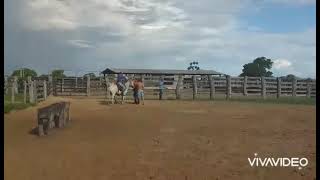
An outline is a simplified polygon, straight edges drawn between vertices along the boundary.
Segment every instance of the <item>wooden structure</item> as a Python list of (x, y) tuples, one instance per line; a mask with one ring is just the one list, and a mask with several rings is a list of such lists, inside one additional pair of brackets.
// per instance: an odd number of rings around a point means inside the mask
[(70, 116), (69, 112), (70, 108), (70, 102), (58, 102), (60, 103), (55, 103), (43, 108), (38, 109), (38, 114), (37, 118), (38, 126), (38, 134), (39, 136), (48, 135), (49, 131), (55, 127), (60, 128), (64, 127), (66, 124), (70, 122)]
[[(173, 72), (171, 70), (161, 75), (158, 70), (153, 74), (143, 74), (136, 72), (128, 71), (126, 75), (130, 78), (144, 78), (145, 90), (145, 99), (159, 99), (159, 81), (162, 76), (164, 81), (163, 99), (213, 99), (218, 96), (224, 96), (228, 99), (238, 96), (259, 96), (265, 99), (271, 97), (275, 97), (279, 98), (283, 96), (299, 96), (316, 97), (316, 80), (297, 79), (293, 82), (288, 80), (274, 77), (233, 77), (222, 74), (211, 75), (203, 74), (195, 75), (195, 72), (190, 72), (190, 74), (186, 74), (175, 72), (179, 74), (168, 74)], [(110, 82), (115, 81), (118, 71), (108, 74), (103, 77), (90, 78), (90, 82), (87, 77), (70, 77), (59, 79), (54, 82), (55, 86), (54, 87), (55, 95), (62, 96), (106, 96), (107, 94), (106, 85)], [(133, 92), (129, 90), (127, 98), (131, 98)], [(131, 73), (138, 73), (136, 74), (129, 74)]]
[(23, 95), (23, 102), (19, 102), (22, 103), (38, 103), (38, 102), (46, 100), (47, 97), (51, 95), (53, 90), (52, 79), (36, 78), (27, 77), (26, 81), (19, 79), (15, 77), (11, 77), (11, 78), (7, 77), (6, 79), (5, 77), (5, 95), (7, 95), (11, 96), (11, 103), (15, 103), (18, 102), (16, 96), (20, 94), (21, 95)]
[[(127, 75), (132, 78), (142, 78), (146, 88), (145, 90), (147, 95), (149, 94), (148, 91), (155, 91), (151, 94), (155, 95), (159, 94), (159, 82), (161, 78), (164, 78), (164, 84), (166, 88), (167, 94), (172, 94), (170, 98), (179, 99), (183, 99), (182, 94), (185, 88), (185, 80), (190, 80), (193, 82), (188, 86), (192, 87), (192, 92), (193, 90), (192, 96), (194, 100), (197, 99), (198, 93), (198, 81), (203, 79), (205, 77), (212, 80), (212, 76), (220, 76), (226, 75), (213, 70), (199, 70), (195, 71), (185, 70), (179, 70), (157, 69), (124, 69), (112, 68), (108, 68), (102, 72), (105, 79), (108, 79), (108, 82), (115, 80), (117, 74), (122, 73)], [(213, 100), (214, 86), (212, 83), (212, 86), (209, 86), (211, 94), (210, 98), (211, 97)]]
[[(265, 99), (272, 97), (279, 98), (285, 96), (297, 96), (316, 97), (316, 79), (297, 79), (289, 80), (284, 78), (268, 77), (232, 77), (215, 71), (205, 70), (190, 71), (182, 70), (157, 70), (135, 69), (106, 69), (103, 76), (93, 78), (87, 77), (68, 77), (60, 79), (44, 78), (30, 78), (18, 88), (18, 92), (24, 94), (24, 103), (36, 103), (45, 100), (49, 95), (64, 96), (97, 96), (106, 97), (108, 94), (107, 89), (107, 85), (111, 82), (115, 81), (118, 73), (122, 72), (130, 78), (143, 78), (145, 86), (144, 93), (146, 99), (159, 99), (160, 90), (159, 85), (160, 78), (163, 78), (164, 86), (162, 97), (164, 99), (214, 99), (221, 96), (227, 99), (238, 96), (257, 96)], [(9, 92), (15, 92), (14, 82), (14, 78), (6, 78), (5, 90)], [(133, 92), (129, 89), (127, 97), (130, 100), (133, 96)], [(15, 93), (12, 93), (11, 101), (16, 101)]]

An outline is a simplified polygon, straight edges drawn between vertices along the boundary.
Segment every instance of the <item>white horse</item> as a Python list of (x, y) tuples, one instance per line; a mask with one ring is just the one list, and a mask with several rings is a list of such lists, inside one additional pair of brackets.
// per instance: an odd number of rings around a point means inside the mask
[(119, 91), (117, 84), (114, 82), (108, 83), (108, 89), (110, 93), (111, 97), (111, 101), (113, 105), (115, 101), (115, 96), (118, 95), (116, 96), (121, 96), (122, 98), (121, 104), (123, 104), (125, 99), (125, 97), (129, 89), (129, 87), (131, 84), (131, 80), (129, 80), (125, 83), (125, 87), (126, 87), (124, 91), (120, 91), (120, 94)]

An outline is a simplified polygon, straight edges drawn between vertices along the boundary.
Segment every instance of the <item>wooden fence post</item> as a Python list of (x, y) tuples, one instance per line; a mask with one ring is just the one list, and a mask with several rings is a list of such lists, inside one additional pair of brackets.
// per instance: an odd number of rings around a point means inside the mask
[(37, 82), (35, 79), (33, 82), (33, 88), (34, 92), (33, 95), (34, 99), (34, 103), (36, 103), (37, 105), (38, 101), (38, 97), (36, 96), (38, 96), (37, 92), (38, 92), (37, 86)]
[(277, 98), (280, 98), (281, 96), (281, 78), (278, 77), (277, 80)]
[(208, 77), (210, 88), (210, 100), (213, 100), (214, 98), (215, 92), (215, 88), (214, 79), (212, 75), (208, 75), (207, 77)]
[(244, 96), (248, 96), (247, 90), (247, 86), (248, 78), (247, 76), (244, 76), (243, 87), (243, 94)]
[(310, 98), (311, 96), (311, 84), (308, 80), (307, 83), (307, 89), (306, 96)]
[(48, 87), (49, 91), (46, 93), (50, 96), (52, 93), (53, 95), (53, 87), (54, 89), (53, 83), (53, 79), (51, 74), (49, 74), (48, 79), (48, 84), (47, 84), (49, 88)]
[(232, 76), (228, 75), (226, 77), (226, 99), (230, 99), (231, 97), (232, 92), (231, 81), (231, 77)]
[(110, 93), (109, 90), (109, 82), (108, 75), (105, 75), (106, 89), (106, 99), (108, 99)]
[(88, 74), (87, 79), (87, 96), (90, 96), (90, 77)]
[(296, 94), (297, 85), (297, 81), (296, 77), (293, 77), (292, 82), (292, 96), (294, 96), (295, 98)]
[(27, 102), (27, 85), (26, 81), (23, 81), (24, 89), (24, 104), (28, 103)]
[(183, 78), (181, 74), (180, 76), (179, 74), (178, 79), (176, 86), (176, 99), (181, 99), (181, 92), (182, 82), (183, 84), (182, 80)]
[(5, 94), (8, 94), (8, 78), (9, 77), (5, 76)]
[(15, 101), (15, 83), (13, 80), (11, 87), (11, 103), (14, 103)]
[(16, 76), (12, 77), (15, 79), (13, 79), (13, 83), (14, 87), (13, 85), (15, 93), (16, 94), (20, 93), (18, 91), (18, 77)]
[(83, 77), (79, 78), (81, 79), (81, 87), (84, 87), (84, 78)]
[(261, 94), (263, 99), (266, 99), (266, 81), (264, 76), (262, 76), (261, 79)]
[[(162, 100), (163, 98), (164, 88), (165, 90), (164, 85), (164, 75), (161, 75), (159, 79), (159, 100)], [(162, 87), (160, 87), (160, 84), (161, 80), (163, 84), (162, 83)]]
[(43, 91), (44, 95), (43, 93), (44, 99), (45, 101), (47, 98), (47, 84), (45, 80), (43, 82), (43, 87), (44, 93)]
[(65, 92), (64, 91), (64, 78), (61, 78), (61, 93)]
[(33, 94), (34, 93), (33, 86), (33, 82), (30, 76), (28, 76), (27, 79), (27, 81), (29, 89), (29, 101), (30, 103), (34, 103), (34, 99)]
[(193, 84), (193, 100), (197, 99), (197, 79), (195, 75), (192, 76)]

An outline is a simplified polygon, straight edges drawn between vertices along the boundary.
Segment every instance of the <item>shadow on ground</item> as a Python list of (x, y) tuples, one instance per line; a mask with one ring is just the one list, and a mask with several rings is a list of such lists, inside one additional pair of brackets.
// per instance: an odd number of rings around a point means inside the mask
[(28, 133), (28, 134), (33, 135), (38, 135), (38, 128), (36, 127), (32, 128)]
[[(104, 101), (106, 100), (102, 101), (99, 101), (99, 104), (104, 105), (111, 105), (113, 104), (109, 101)], [(124, 102), (124, 104), (136, 104), (133, 102)], [(121, 102), (119, 101), (114, 103), (115, 104), (120, 104), (121, 106)]]

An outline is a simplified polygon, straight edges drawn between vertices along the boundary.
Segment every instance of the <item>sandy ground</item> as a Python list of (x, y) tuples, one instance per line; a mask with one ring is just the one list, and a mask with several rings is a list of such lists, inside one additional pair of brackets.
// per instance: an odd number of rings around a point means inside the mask
[[(53, 131), (51, 135), (44, 137), (38, 137), (29, 133), (32, 128), (36, 126), (36, 109), (60, 100), (63, 98), (52, 97), (37, 106), (5, 115), (4, 171), (6, 180), (63, 180), (67, 179), (82, 180), (132, 179), (143, 180), (170, 179), (174, 180), (237, 179), (315, 179), (316, 155), (316, 106), (280, 105), (230, 102), (186, 101), (146, 101), (146, 105), (138, 106), (133, 104), (115, 105), (108, 105), (103, 100), (93, 99), (64, 99), (71, 101), (71, 115), (72, 123), (67, 127)], [(309, 165), (301, 170), (291, 167), (250, 167), (248, 157), (253, 158), (255, 152), (260, 157), (306, 157), (309, 161)]]

